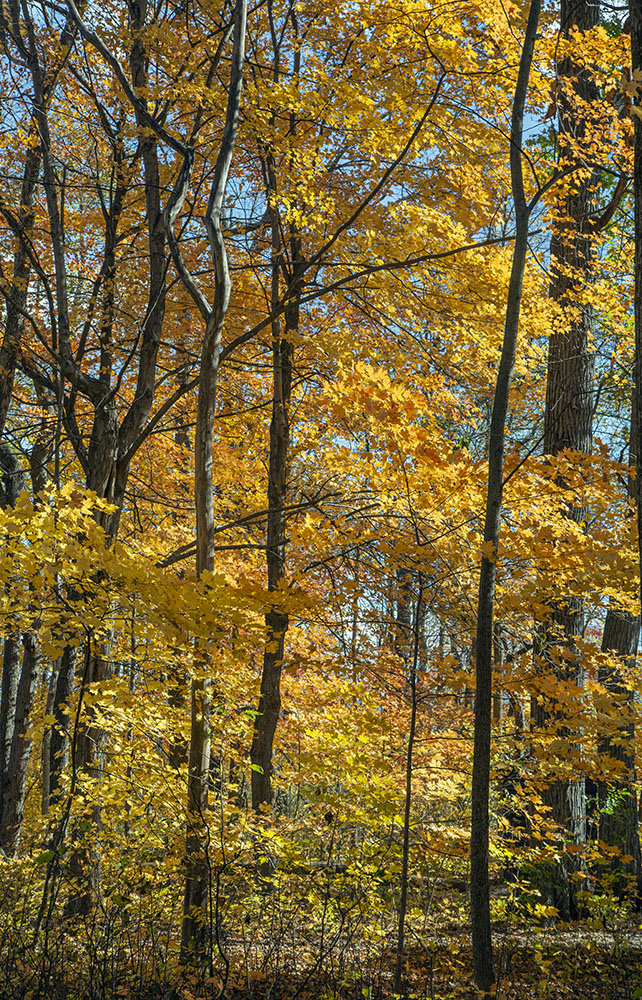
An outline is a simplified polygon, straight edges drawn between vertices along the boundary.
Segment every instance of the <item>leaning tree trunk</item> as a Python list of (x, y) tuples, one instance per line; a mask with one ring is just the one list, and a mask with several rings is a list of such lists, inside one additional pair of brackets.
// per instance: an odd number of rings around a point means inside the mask
[[(594, 359), (590, 345), (595, 328), (595, 312), (592, 303), (582, 303), (581, 291), (591, 279), (595, 252), (591, 215), (595, 213), (599, 172), (585, 169), (579, 149), (587, 128), (584, 106), (599, 97), (588, 72), (564, 57), (556, 67), (561, 84), (559, 102), (558, 166), (561, 171), (576, 168), (571, 186), (557, 208), (551, 244), (551, 273), (550, 296), (560, 308), (560, 320), (550, 336), (544, 423), (544, 453), (556, 457), (564, 448), (587, 455), (591, 451), (594, 389)], [(586, 622), (581, 600), (573, 596), (555, 602), (545, 631), (540, 673), (552, 675), (556, 682), (582, 688), (584, 684), (583, 664), (575, 646), (575, 637), (583, 634)], [(543, 800), (557, 826), (577, 844), (586, 840), (586, 794), (584, 777), (551, 780), (543, 791)], [(564, 921), (576, 916), (578, 911), (571, 875), (576, 867), (576, 855), (566, 851), (549, 867), (545, 895)], [(561, 0), (560, 18), (562, 39), (568, 39), (573, 31), (585, 32), (599, 24), (598, 0)], [(540, 698), (534, 704), (534, 720), (537, 727), (560, 726), (560, 735), (567, 735), (556, 700)], [(563, 515), (578, 523), (586, 519), (585, 509), (569, 505)]]
[(497, 557), (500, 529), (503, 492), (505, 429), (510, 387), (515, 360), (527, 249), (530, 212), (525, 196), (522, 167), (522, 143), (524, 110), (542, 0), (532, 0), (520, 62), (512, 110), (510, 160), (512, 193), (516, 223), (516, 234), (506, 309), (502, 349), (494, 397), (489, 440), (488, 481), (485, 517), (484, 540), (492, 549), (492, 554), (486, 553), (482, 556), (478, 598), (476, 645), (476, 680), (471, 808), (470, 882), (474, 978), (476, 986), (488, 995), (495, 980), (491, 931), (489, 869), (489, 792), (490, 774), (494, 605)]

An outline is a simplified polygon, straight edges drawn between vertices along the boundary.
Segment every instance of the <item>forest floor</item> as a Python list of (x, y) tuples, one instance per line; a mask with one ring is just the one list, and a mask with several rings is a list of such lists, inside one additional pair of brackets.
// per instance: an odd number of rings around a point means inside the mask
[[(637, 924), (615, 933), (574, 926), (562, 929), (558, 927), (529, 933), (513, 931), (497, 935), (495, 941), (496, 962), (501, 963), (499, 988), (495, 994), (496, 1000), (636, 1000), (642, 996), (642, 933)], [(377, 969), (364, 968), (345, 977), (330, 968), (309, 978), (288, 974), (286, 961), (278, 978), (258, 973), (228, 980), (224, 993), (226, 1000), (394, 1000), (391, 971), (395, 955), (391, 952), (382, 957)], [(472, 984), (472, 957), (469, 934), (460, 928), (448, 940), (441, 940), (429, 947), (409, 948), (406, 961), (406, 985), (402, 996), (409, 1000), (479, 1000), (480, 994)], [(218, 991), (201, 990), (195, 983), (186, 983), (158, 1000), (216, 1000)]]
[[(70, 963), (70, 941), (59, 951), (60, 940), (48, 943), (59, 958), (53, 965), (44, 954), (24, 954), (25, 962), (0, 960), (0, 1000), (395, 1000), (393, 982), (396, 949), (388, 936), (373, 947), (354, 939), (342, 949), (326, 949), (320, 962), (318, 950), (300, 937), (296, 942), (274, 941), (266, 931), (265, 938), (226, 939), (222, 956), (215, 953), (210, 975), (184, 972), (174, 961), (165, 966), (162, 983), (158, 981), (159, 968), (144, 970), (137, 949), (119, 948), (115, 964), (97, 961), (77, 967)], [(585, 922), (542, 927), (521, 919), (497, 930), (493, 938), (498, 975), (497, 1000), (642, 1000), (642, 918), (629, 915), (610, 930)], [(481, 1000), (472, 982), (472, 955), (469, 926), (455, 920), (435, 937), (409, 941), (405, 954), (403, 1000)]]
[[(538, 998), (549, 1000), (629, 1000), (642, 995), (642, 934), (630, 932), (621, 936), (608, 933), (574, 928), (562, 930), (556, 928), (539, 934), (512, 932), (497, 936), (495, 940), (495, 955), (500, 974), (496, 1000), (528, 1000)], [(440, 946), (431, 954), (421, 951), (411, 953), (408, 962), (411, 985), (408, 993), (425, 1000), (478, 1000), (479, 994), (471, 984), (472, 954), (468, 935), (458, 938), (454, 936), (448, 946)]]

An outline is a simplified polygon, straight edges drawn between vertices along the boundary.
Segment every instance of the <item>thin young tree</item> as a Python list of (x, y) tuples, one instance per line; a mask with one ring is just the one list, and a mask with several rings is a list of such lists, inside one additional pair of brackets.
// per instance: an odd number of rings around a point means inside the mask
[[(637, 112), (634, 116), (634, 168), (633, 175), (634, 197), (634, 235), (635, 239), (634, 290), (635, 359), (634, 364), (631, 437), (631, 452), (634, 457), (636, 474), (634, 491), (637, 508), (638, 539), (640, 574), (640, 594), (642, 603), (642, 121), (640, 113), (642, 106), (642, 96), (638, 85), (634, 100)], [(642, 0), (629, 0), (632, 74), (633, 80), (639, 80), (642, 69)]]
[(528, 239), (529, 221), (533, 205), (527, 202), (523, 176), (522, 151), (524, 112), (541, 6), (540, 0), (533, 0), (530, 6), (512, 108), (510, 142), (511, 185), (516, 229), (501, 355), (494, 395), (489, 438), (487, 494), (484, 533), (485, 550), (482, 556), (478, 597), (476, 645), (476, 680), (472, 790), (470, 868), (471, 886), (470, 890), (474, 977), (477, 987), (488, 994), (495, 980), (495, 973), (491, 932), (489, 866), (489, 797), (490, 775), (493, 651), (493, 621), (497, 558), (501, 522), (504, 468), (505, 430), (511, 380), (515, 362)]

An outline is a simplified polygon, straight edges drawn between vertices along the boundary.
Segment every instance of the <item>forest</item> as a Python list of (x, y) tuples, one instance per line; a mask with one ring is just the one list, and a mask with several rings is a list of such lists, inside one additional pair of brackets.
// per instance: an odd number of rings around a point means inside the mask
[(642, 0), (139, 0), (0, 0), (0, 1000), (531, 1000), (642, 998), (642, 864), (639, 838), (642, 708), (640, 617), (642, 402)]

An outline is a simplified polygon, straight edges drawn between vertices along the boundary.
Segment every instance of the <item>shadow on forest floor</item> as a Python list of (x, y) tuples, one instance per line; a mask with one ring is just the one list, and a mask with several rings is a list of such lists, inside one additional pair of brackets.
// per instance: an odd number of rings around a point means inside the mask
[[(306, 972), (301, 963), (305, 948), (303, 941), (296, 957), (281, 951), (278, 970), (251, 968), (243, 959), (241, 949), (229, 948), (230, 970), (226, 982), (216, 972), (211, 976), (183, 973), (176, 967), (167, 970), (164, 983), (127, 975), (124, 961), (119, 967), (84, 969), (80, 977), (70, 968), (48, 969), (45, 976), (43, 956), (28, 968), (16, 961), (0, 959), (0, 1000), (393, 1000), (392, 977), (395, 953), (387, 946), (381, 949), (375, 960), (372, 952), (359, 968), (348, 967), (329, 957), (322, 967), (314, 963)], [(496, 1000), (636, 1000), (642, 996), (642, 928), (638, 921), (614, 933), (580, 924), (498, 932), (494, 940), (496, 960), (502, 967)], [(480, 996), (472, 984), (472, 956), (468, 928), (453, 925), (451, 934), (408, 947), (405, 966), (406, 986), (402, 995), (407, 1000), (479, 1000)]]

